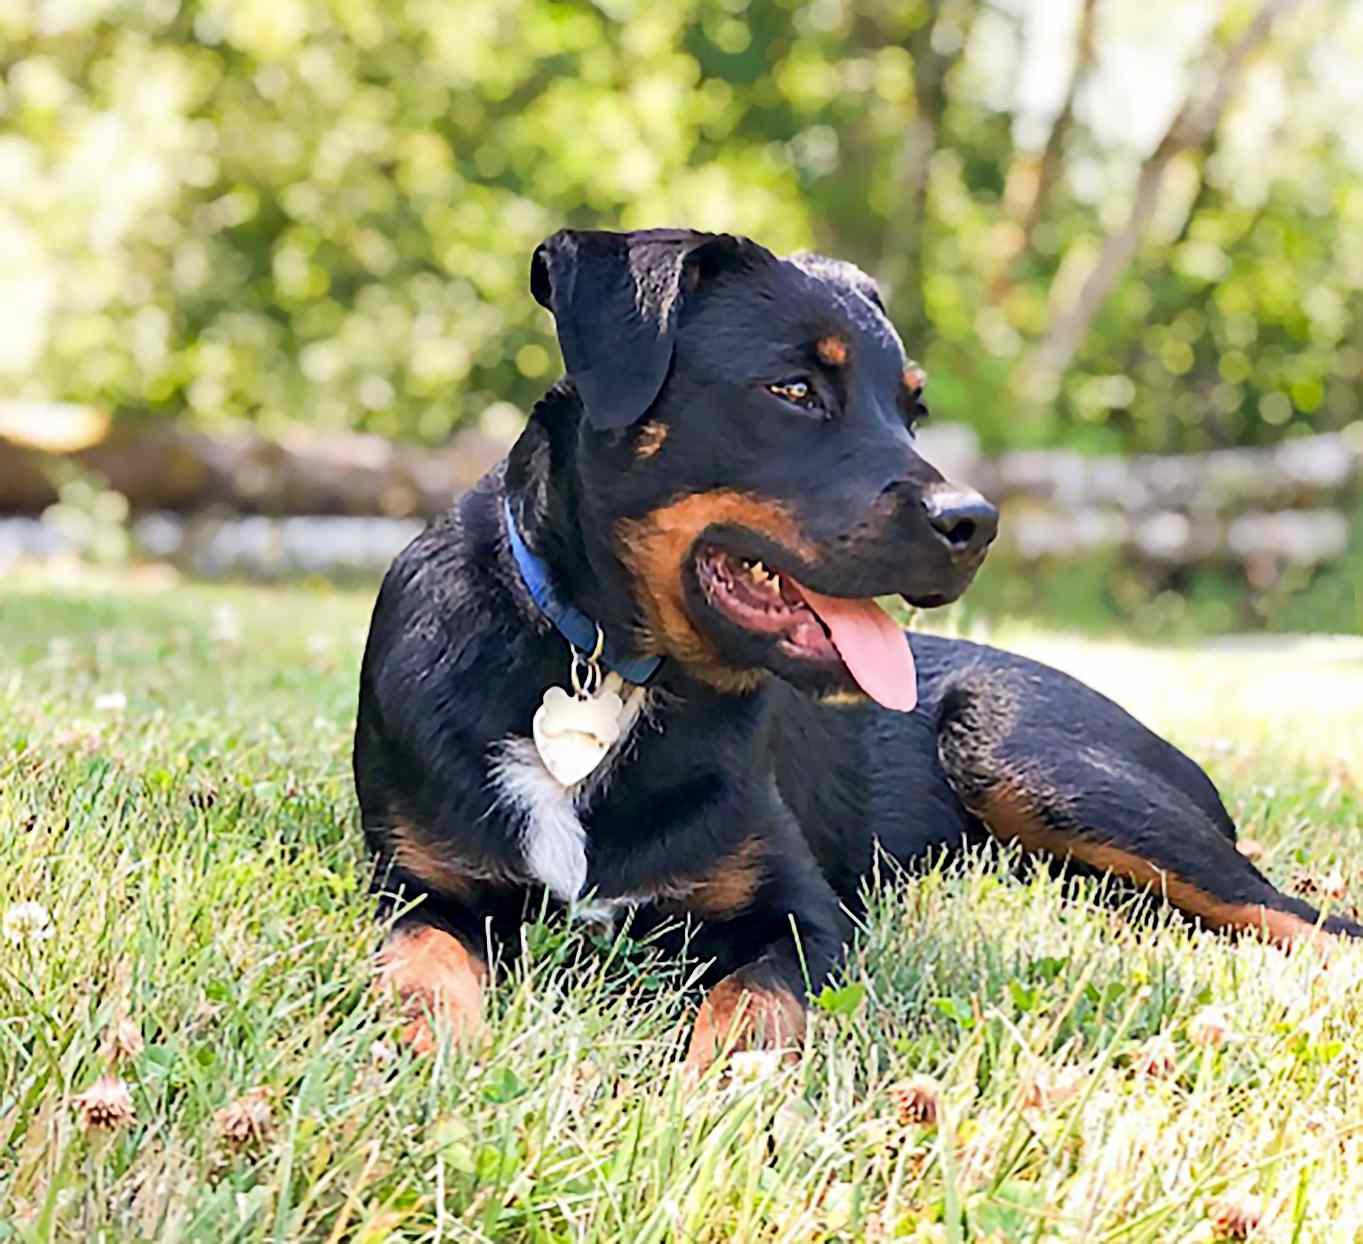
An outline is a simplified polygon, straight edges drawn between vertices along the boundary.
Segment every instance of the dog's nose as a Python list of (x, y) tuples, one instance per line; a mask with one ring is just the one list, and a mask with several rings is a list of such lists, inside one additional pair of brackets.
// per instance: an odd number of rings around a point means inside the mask
[(968, 489), (950, 488), (931, 491), (925, 495), (922, 502), (930, 524), (957, 560), (965, 560), (981, 554), (996, 537), (998, 525), (998, 510), (982, 496)]

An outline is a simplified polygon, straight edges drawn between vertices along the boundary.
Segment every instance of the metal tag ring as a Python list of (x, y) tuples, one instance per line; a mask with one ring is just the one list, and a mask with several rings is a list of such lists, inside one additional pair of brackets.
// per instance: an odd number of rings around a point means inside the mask
[(588, 656), (570, 644), (572, 659), (570, 674), (574, 694), (578, 699), (592, 698), (603, 684), (603, 676), (598, 661), (604, 646), (604, 634), (598, 624), (596, 642), (593, 652)]

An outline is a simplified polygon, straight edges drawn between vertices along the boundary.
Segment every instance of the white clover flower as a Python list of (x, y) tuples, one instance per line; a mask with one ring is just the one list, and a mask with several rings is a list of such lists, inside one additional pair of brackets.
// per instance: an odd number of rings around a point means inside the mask
[(1218, 1008), (1207, 1005), (1194, 1015), (1187, 1025), (1187, 1036), (1194, 1045), (1217, 1047), (1223, 1045), (1230, 1037), (1232, 1030), (1230, 1021), (1225, 1012)]
[(210, 637), (213, 642), (220, 644), (234, 645), (240, 642), (242, 635), (242, 627), (240, 617), (236, 610), (229, 605), (224, 604), (216, 607), (211, 615)]
[(6, 938), (16, 946), (27, 942), (40, 942), (50, 939), (55, 933), (49, 912), (43, 905), (35, 901), (26, 901), (11, 906), (3, 917), (3, 931)]

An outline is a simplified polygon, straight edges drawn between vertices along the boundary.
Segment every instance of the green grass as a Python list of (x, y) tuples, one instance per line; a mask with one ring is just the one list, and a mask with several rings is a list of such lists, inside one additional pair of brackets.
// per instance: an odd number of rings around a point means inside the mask
[[(829, 995), (798, 1068), (742, 1056), (685, 1096), (676, 1067), (692, 1006), (679, 968), (624, 940), (602, 945), (550, 923), (526, 928), (527, 955), (492, 991), (487, 1044), (419, 1061), (395, 1050), (396, 1015), (366, 989), (375, 942), (347, 762), (357, 666), (370, 599), (360, 591), (221, 589), (84, 577), (10, 580), (0, 601), (0, 914), (31, 900), (51, 911), (51, 937), (0, 938), (0, 1240), (806, 1241), (879, 1239), (1159, 1241), (1214, 1238), (1207, 1207), (1228, 1195), (1262, 1200), (1261, 1240), (1363, 1239), (1363, 954), (1236, 943), (1099, 902), (1099, 894), (987, 859), (877, 893), (843, 990)], [(1306, 868), (1354, 875), (1363, 833), (1363, 660), (1334, 650), (1158, 651), (1011, 630), (995, 637), (1068, 666), (1114, 692), (1207, 764), (1280, 883)], [(146, 1048), (119, 1063), (137, 1118), (113, 1131), (83, 1130), (74, 1099), (112, 1066), (107, 1034), (122, 1016), (136, 1024)], [(235, 1146), (223, 1136), (217, 1112), (256, 1087), (268, 1094), (269, 1133)], [(938, 1125), (899, 1121), (892, 1089), (918, 1074), (941, 1083)], [(1131, 1056), (1159, 1033), (1173, 1041), (1172, 1074), (1139, 1075)], [(1191, 1020), (1208, 1005), (1225, 1012), (1232, 1038), (1219, 1048), (1195, 1043)]]

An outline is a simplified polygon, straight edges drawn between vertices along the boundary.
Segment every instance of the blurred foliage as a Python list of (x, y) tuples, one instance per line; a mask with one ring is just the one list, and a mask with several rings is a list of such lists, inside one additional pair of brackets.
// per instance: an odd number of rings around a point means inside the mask
[(1152, 0), (1100, 0), (1086, 52), (1079, 0), (811, 0), (670, 0), (462, 0), (0, 0), (0, 393), (88, 402), (124, 418), (182, 416), (206, 425), (246, 417), (271, 430), (293, 421), (441, 442), (461, 421), (529, 405), (558, 371), (551, 323), (526, 292), (527, 257), (540, 238), (562, 225), (627, 227), (671, 222), (750, 233), (778, 250), (812, 245), (857, 261), (882, 280), (907, 346), (933, 373), (933, 410), (974, 424), (988, 448), (1064, 441), (1084, 448), (1158, 450), (1260, 442), (1358, 419), (1363, 349), (1363, 150), (1357, 129), (1363, 5), (1306, 0), (1255, 55), (1212, 139), (1170, 164), (1153, 221), (1054, 394), (1026, 386), (1026, 356), (1124, 214), (1137, 173), (1185, 96), (1203, 83), (1256, 6)]

